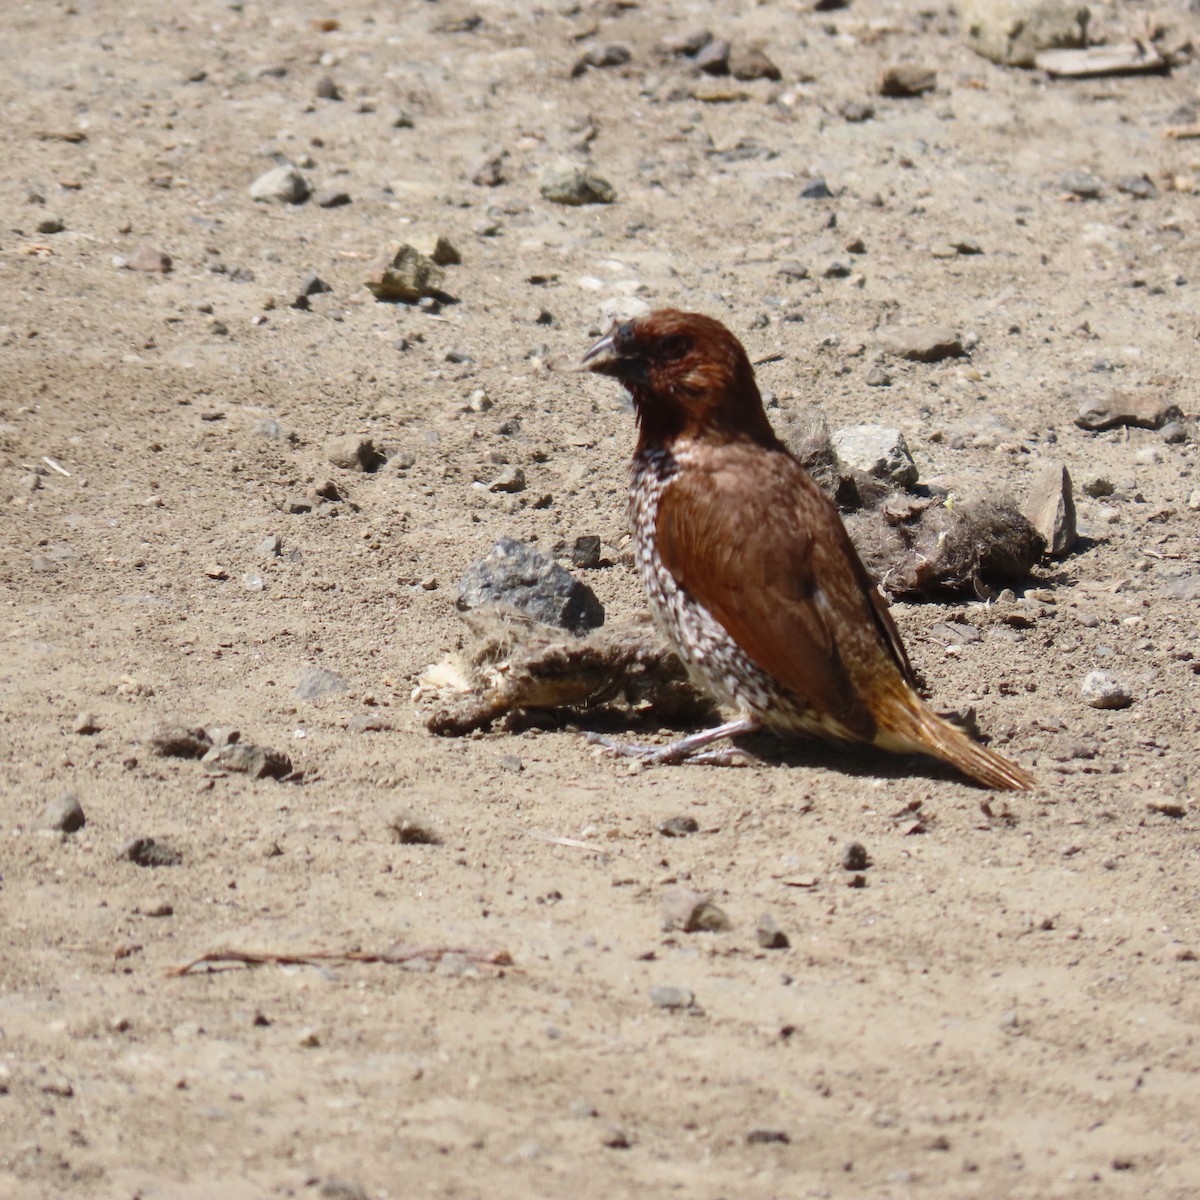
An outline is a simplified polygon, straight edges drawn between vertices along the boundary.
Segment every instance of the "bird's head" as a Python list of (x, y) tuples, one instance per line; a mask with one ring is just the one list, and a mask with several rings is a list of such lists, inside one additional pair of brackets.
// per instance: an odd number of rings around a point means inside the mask
[(619, 322), (582, 357), (575, 369), (612, 376), (625, 384), (632, 396), (639, 421), (642, 445), (666, 444), (678, 437), (754, 438), (774, 441), (749, 360), (739, 340), (719, 321), (701, 314), (663, 308), (642, 318)]

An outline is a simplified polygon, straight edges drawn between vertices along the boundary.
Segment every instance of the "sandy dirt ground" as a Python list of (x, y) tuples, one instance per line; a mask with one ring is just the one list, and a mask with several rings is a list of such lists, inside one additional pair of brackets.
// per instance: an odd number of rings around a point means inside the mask
[[(1165, 135), (1197, 120), (1199, 67), (1182, 60), (1169, 75), (1069, 81), (992, 64), (965, 47), (952, 9), (868, 0), (826, 13), (795, 3), (264, 3), (6, 2), (0, 36), (0, 576), (0, 1198), (412, 1197), (1193, 1197), (1200, 1193), (1200, 757), (1196, 433), (1200, 275), (1200, 143)], [(999, 798), (920, 761), (801, 746), (740, 768), (631, 769), (584, 746), (578, 727), (434, 738), (412, 693), (421, 672), (465, 637), (455, 602), (461, 572), (506, 534), (568, 562), (576, 537), (599, 535), (606, 565), (580, 572), (616, 623), (645, 607), (626, 547), (624, 504), (633, 419), (612, 381), (549, 374), (548, 356), (581, 353), (613, 317), (668, 304), (712, 313), (745, 340), (781, 431), (818, 403), (834, 428), (873, 420), (902, 428), (926, 483), (966, 498), (1025, 493), (1038, 467), (1060, 460), (1075, 478), (1082, 541), (1002, 601), (965, 597), (894, 606), (898, 623), (941, 708), (973, 705), (995, 746), (1037, 774), (1036, 792)], [(380, 304), (363, 284), (392, 244), (443, 235), (461, 252), (442, 285), (457, 303)], [(163, 722), (228, 731), (291, 756), (292, 777), (260, 779), (157, 753), (149, 732)], [(697, 26), (767, 52), (781, 80), (709, 77), (657, 47)], [(1117, 392), (1180, 406), (1183, 441), (1151, 429), (1082, 430), (1076, 412)], [(1094, 7), (1094, 33), (1115, 39), (1156, 25), (1176, 49), (1198, 32), (1187, 5)], [(954, 327), (969, 354), (927, 365), (882, 354), (881, 330), (937, 323)], [(616, 202), (565, 208), (539, 194), (540, 172), (565, 157), (610, 181)], [(171, 972), (211, 950), (378, 955), (398, 945), (420, 952), (405, 962), (340, 958)], [(679, 887), (709, 894), (733, 924), (727, 932), (664, 931), (662, 904)], [(249, 185), (283, 160), (304, 172), (315, 197), (297, 205), (255, 202)], [(878, 95), (880, 70), (902, 61), (936, 68), (936, 89), (909, 99)], [(1119, 677), (1133, 701), (1119, 711), (1089, 707), (1079, 689), (1095, 668)], [(329, 443), (370, 437), (388, 461), (372, 473), (333, 465)], [(69, 835), (43, 828), (43, 809), (70, 790), (87, 822)], [(175, 865), (130, 862), (129, 841), (150, 837)], [(296, 691), (318, 668), (342, 681), (314, 699)], [(439, 835), (432, 845), (397, 840), (405, 819)], [(767, 914), (790, 944), (765, 949), (756, 929)], [(330, 287), (293, 308), (310, 271)], [(693, 818), (691, 836), (663, 836), (669, 818)], [(849, 842), (866, 848), (868, 868), (844, 867)]]

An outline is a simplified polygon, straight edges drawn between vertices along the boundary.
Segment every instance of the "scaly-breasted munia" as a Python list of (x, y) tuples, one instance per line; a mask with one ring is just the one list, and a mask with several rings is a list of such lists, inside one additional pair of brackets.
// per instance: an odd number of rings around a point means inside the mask
[(631, 393), (639, 426), (629, 509), (637, 562), (656, 622), (699, 686), (738, 714), (732, 721), (661, 747), (623, 746), (597, 738), (612, 749), (657, 762), (681, 762), (718, 740), (766, 728), (783, 735), (799, 733), (934, 756), (991, 788), (1026, 789), (1034, 783), (1023, 769), (983, 746), (934, 713), (918, 694), (907, 654), (884, 599), (864, 568), (835, 507), (774, 433), (767, 419), (751, 365), (737, 338), (718, 321), (703, 315), (666, 309), (616, 325), (584, 355), (576, 368), (616, 377)]

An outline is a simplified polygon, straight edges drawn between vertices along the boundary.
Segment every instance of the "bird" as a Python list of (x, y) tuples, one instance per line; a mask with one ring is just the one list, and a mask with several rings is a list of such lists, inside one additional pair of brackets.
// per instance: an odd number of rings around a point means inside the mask
[(784, 737), (803, 735), (934, 757), (990, 789), (1025, 790), (1035, 785), (1029, 773), (937, 715), (921, 697), (902, 638), (879, 589), (861, 562), (834, 504), (772, 430), (746, 350), (724, 323), (704, 314), (667, 308), (618, 322), (567, 369), (615, 378), (631, 393), (638, 431), (631, 472), (629, 515), (635, 559), (655, 622), (699, 688), (736, 715), (726, 722), (656, 747), (624, 743), (596, 734), (588, 737), (616, 753), (655, 763), (731, 762), (730, 751), (709, 750), (713, 743), (766, 729)]

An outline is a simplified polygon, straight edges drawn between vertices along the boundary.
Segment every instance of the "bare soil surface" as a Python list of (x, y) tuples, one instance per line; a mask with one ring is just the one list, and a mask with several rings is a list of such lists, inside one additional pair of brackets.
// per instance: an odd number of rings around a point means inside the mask
[[(1070, 82), (993, 65), (964, 48), (952, 10), (870, 0), (818, 14), (795, 4), (256, 3), (81, 0), (5, 6), (0, 44), (0, 567), (5, 593), (0, 656), (0, 1197), (403, 1197), (1193, 1197), (1200, 1192), (1200, 755), (1196, 440), (1133, 427), (1093, 434), (1073, 424), (1079, 405), (1120, 391), (1175, 403), (1195, 422), (1200, 282), (1200, 148), (1164, 131), (1194, 122), (1199, 68), (1185, 62), (1166, 75)], [(631, 768), (595, 754), (572, 728), (437, 739), (412, 695), (422, 669), (462, 641), (456, 581), (503, 534), (563, 558), (578, 535), (599, 534), (606, 566), (581, 572), (615, 623), (645, 607), (625, 546), (624, 503), (633, 418), (610, 381), (549, 374), (548, 356), (580, 353), (613, 317), (667, 304), (710, 312), (743, 338), (784, 433), (815, 403), (834, 427), (877, 421), (903, 429), (925, 480), (964, 499), (1024, 491), (1045, 461), (1063, 461), (1075, 479), (1082, 542), (1008, 597), (896, 605), (897, 621), (941, 708), (974, 705), (995, 746), (1035, 771), (1037, 792), (998, 798), (924, 762), (829, 748), (786, 748), (746, 768)], [(394, 244), (441, 234), (462, 253), (443, 283), (457, 304), (377, 303), (363, 282)], [(287, 753), (298, 777), (260, 779), (156, 754), (147, 734), (167, 719)], [(655, 47), (701, 24), (743, 46), (760, 41), (783, 80), (706, 77)], [(570, 208), (541, 197), (540, 171), (565, 155), (611, 182), (616, 202)], [(880, 352), (885, 326), (952, 325), (969, 355), (923, 365)], [(178, 968), (210, 951), (378, 953), (401, 944), (418, 958)], [(1173, 46), (1196, 34), (1194, 15), (1133, 4), (1094, 8), (1095, 33), (1120, 40), (1158, 15)], [(248, 186), (283, 158), (346, 205), (256, 203)], [(733, 924), (727, 933), (663, 930), (662, 899), (678, 886), (709, 894)], [(909, 99), (878, 95), (879, 71), (898, 61), (935, 67), (937, 89)], [(1133, 696), (1122, 710), (1089, 708), (1079, 689), (1094, 668), (1119, 676)], [(332, 465), (329, 442), (369, 436), (389, 460), (372, 473)], [(69, 789), (87, 816), (70, 835), (39, 829), (45, 804)], [(178, 852), (177, 865), (143, 866), (118, 856), (133, 837)], [(624, 45), (630, 59), (571, 74), (581, 54)], [(312, 700), (295, 690), (318, 667), (345, 685)], [(766, 913), (791, 944), (764, 949), (755, 929)], [(471, 181), (482, 160), (503, 150), (496, 187)], [(310, 270), (332, 289), (291, 308)], [(173, 260), (170, 273), (131, 269), (156, 250)], [(414, 824), (432, 826), (440, 844), (397, 841)], [(870, 866), (843, 867), (848, 842), (865, 846)], [(671, 839), (658, 826), (679, 816), (699, 829)], [(1094, 175), (1099, 194), (1083, 199), (1070, 171)], [(1118, 186), (1144, 174), (1155, 186), (1144, 199)], [(514, 466), (525, 490), (490, 490)], [(801, 197), (816, 176), (832, 196)]]

